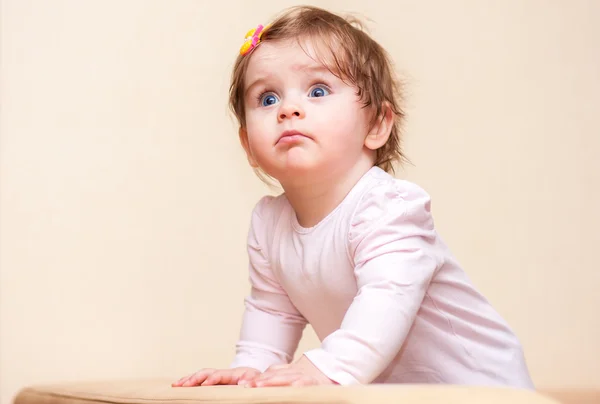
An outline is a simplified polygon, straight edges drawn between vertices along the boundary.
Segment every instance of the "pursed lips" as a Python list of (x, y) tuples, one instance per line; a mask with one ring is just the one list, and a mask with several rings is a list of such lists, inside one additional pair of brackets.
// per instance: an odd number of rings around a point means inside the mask
[(299, 140), (303, 138), (309, 138), (310, 140), (310, 136), (308, 136), (298, 131), (294, 130), (287, 130), (289, 131), (284, 131), (280, 136), (277, 141), (276, 144), (283, 143), (290, 143)]

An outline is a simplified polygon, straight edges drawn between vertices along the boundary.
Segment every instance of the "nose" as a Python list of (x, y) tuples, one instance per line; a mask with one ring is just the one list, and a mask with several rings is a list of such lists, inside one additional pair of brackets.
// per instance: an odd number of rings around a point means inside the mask
[(296, 103), (290, 102), (286, 102), (281, 105), (279, 110), (278, 121), (281, 122), (286, 119), (299, 118), (301, 119), (305, 117), (305, 113), (303, 109)]

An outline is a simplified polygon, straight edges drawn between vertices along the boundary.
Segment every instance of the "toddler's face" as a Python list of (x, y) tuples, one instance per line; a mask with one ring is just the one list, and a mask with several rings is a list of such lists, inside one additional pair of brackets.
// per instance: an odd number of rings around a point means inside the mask
[(281, 42), (264, 42), (252, 53), (245, 79), (246, 86), (245, 93), (246, 127), (241, 130), (242, 139), (247, 136), (247, 151), (251, 164), (258, 166), (282, 183), (308, 174), (321, 176), (345, 172), (365, 153), (371, 152), (364, 145), (369, 125), (368, 109), (363, 107), (355, 87), (345, 83), (316, 60), (314, 50), (309, 42), (304, 46), (308, 54), (294, 41)]

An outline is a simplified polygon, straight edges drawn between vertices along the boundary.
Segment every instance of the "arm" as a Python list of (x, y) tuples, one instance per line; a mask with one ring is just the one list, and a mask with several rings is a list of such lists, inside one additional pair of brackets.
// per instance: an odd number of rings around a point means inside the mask
[(265, 216), (271, 197), (265, 197), (258, 203), (253, 212), (248, 239), (249, 273), (251, 288), (250, 294), (245, 300), (245, 310), (241, 330), (240, 337), (236, 346), (236, 355), (231, 367), (249, 367), (254, 368), (262, 372), (272, 365), (286, 364), (291, 361), (299, 343), (306, 321), (291, 302), (286, 293), (277, 281), (270, 268), (270, 264), (264, 246), (267, 227)]
[(324, 339), (320, 348), (306, 352), (305, 356), (326, 376), (341, 384), (370, 383), (385, 369), (398, 353), (413, 323), (431, 279), (440, 264), (434, 246), (436, 237), (429, 208), (429, 197), (415, 185), (406, 190), (393, 183), (372, 190), (360, 204), (353, 219), (349, 237), (349, 252), (354, 261), (358, 292), (347, 312), (339, 329)]

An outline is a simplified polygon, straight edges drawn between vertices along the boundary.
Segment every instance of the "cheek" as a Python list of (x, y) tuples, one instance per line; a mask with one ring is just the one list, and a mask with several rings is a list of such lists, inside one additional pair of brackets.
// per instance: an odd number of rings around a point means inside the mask
[(255, 113), (249, 113), (246, 117), (246, 127), (250, 138), (254, 140), (259, 139), (265, 136), (267, 131), (267, 128), (265, 124), (265, 118), (261, 114)]
[(350, 127), (363, 130), (365, 128), (360, 127), (365, 115), (365, 111), (362, 107), (361, 103), (349, 95), (348, 94), (344, 94), (331, 101), (330, 106), (328, 104), (326, 114), (320, 115), (331, 121), (334, 126), (348, 128)]
[(249, 132), (251, 131), (256, 133), (265, 135), (270, 130), (270, 126), (272, 126), (267, 123), (273, 120), (272, 116), (273, 112), (272, 110), (252, 110), (246, 114), (246, 125)]
[(251, 111), (246, 112), (245, 120), (246, 126), (246, 127), (250, 133), (250, 131), (255, 131), (257, 126), (258, 121), (257, 118), (256, 113), (252, 111)]
[(252, 116), (253, 117), (248, 116), (246, 119), (246, 128), (248, 135), (248, 140), (250, 149), (255, 156), (259, 157), (267, 150), (272, 142), (272, 137), (267, 126), (265, 125), (265, 121), (262, 117)]
[(324, 129), (323, 133), (326, 134), (324, 141), (330, 140), (339, 143), (338, 147), (343, 148), (350, 148), (355, 146), (357, 142), (362, 143), (367, 133), (367, 125), (364, 118), (364, 113), (355, 107), (353, 108), (337, 108), (325, 114), (320, 115), (319, 127)]

